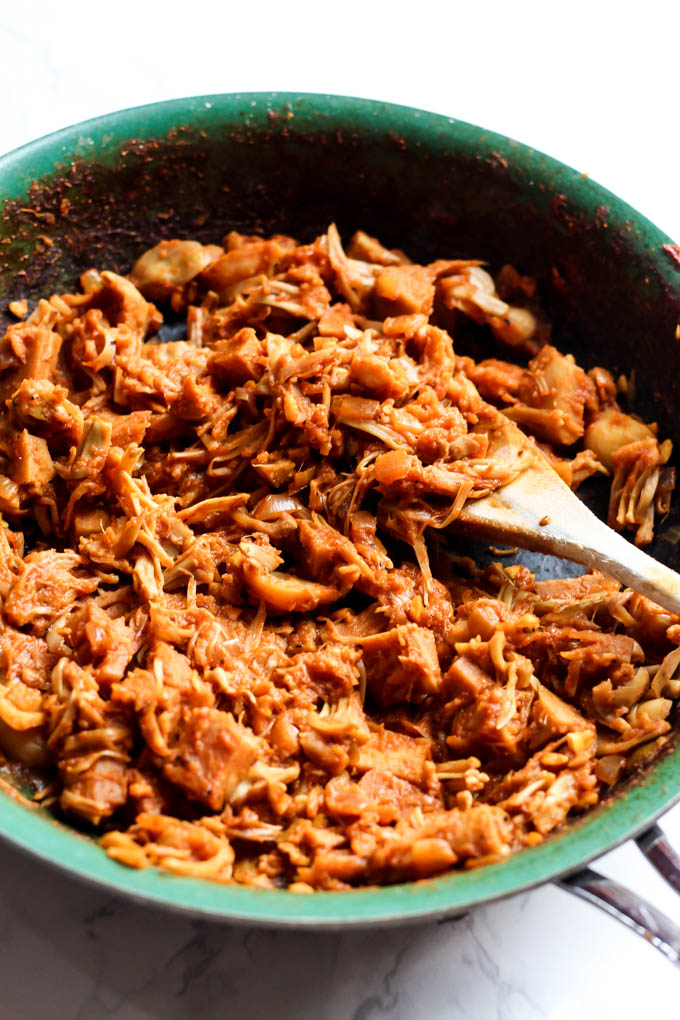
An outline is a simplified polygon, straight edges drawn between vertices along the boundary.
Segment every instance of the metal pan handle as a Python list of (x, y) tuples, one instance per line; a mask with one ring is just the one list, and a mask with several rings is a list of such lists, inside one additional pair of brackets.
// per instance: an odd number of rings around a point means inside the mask
[[(586, 868), (559, 881), (559, 886), (601, 909), (641, 936), (680, 968), (680, 926), (643, 898), (619, 883), (602, 875), (591, 868)], [(680, 856), (674, 851), (660, 827), (656, 824), (635, 839), (639, 849), (664, 879), (680, 894)]]

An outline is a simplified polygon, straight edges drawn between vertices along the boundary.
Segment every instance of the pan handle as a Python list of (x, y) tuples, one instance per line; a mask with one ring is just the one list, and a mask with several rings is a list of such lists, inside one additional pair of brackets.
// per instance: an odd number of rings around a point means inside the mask
[[(619, 883), (589, 868), (585, 868), (557, 882), (559, 886), (603, 910), (641, 936), (680, 968), (680, 927), (662, 912), (638, 895)], [(675, 891), (680, 894), (680, 856), (674, 851), (660, 827), (655, 824), (636, 839), (638, 847), (653, 866)]]
[(654, 824), (651, 828), (642, 833), (636, 840), (638, 847), (652, 865), (680, 896), (680, 855), (674, 850), (663, 831), (658, 825)]

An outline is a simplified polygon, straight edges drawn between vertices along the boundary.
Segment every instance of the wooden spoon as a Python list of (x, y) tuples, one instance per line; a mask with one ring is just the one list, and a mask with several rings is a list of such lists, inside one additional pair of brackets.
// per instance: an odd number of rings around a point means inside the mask
[(452, 527), (474, 536), (506, 543), (568, 559), (597, 570), (616, 579), (674, 613), (680, 614), (680, 576), (633, 545), (597, 518), (560, 478), (532, 440), (525, 436), (517, 426), (508, 420), (506, 425), (492, 433), (489, 454), (493, 459), (523, 468), (515, 479), (485, 498), (468, 502)]

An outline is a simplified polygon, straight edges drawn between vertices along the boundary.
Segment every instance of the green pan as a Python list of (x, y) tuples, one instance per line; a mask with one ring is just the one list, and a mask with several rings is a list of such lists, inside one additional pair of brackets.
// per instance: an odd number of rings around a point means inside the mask
[[(675, 410), (680, 399), (676, 328), (680, 315), (680, 269), (666, 235), (619, 199), (570, 168), (516, 142), (454, 119), (378, 102), (312, 94), (235, 94), (179, 100), (115, 113), (56, 133), (0, 158), (0, 320), (10, 300), (72, 285), (81, 271), (93, 265), (127, 270), (139, 253), (162, 237), (185, 236), (214, 241), (230, 229), (265, 233), (281, 231), (309, 240), (335, 220), (344, 235), (360, 227), (419, 260), (462, 255), (486, 258), (494, 268), (507, 261), (538, 278), (559, 347), (570, 350), (586, 365), (604, 364), (616, 372), (636, 373), (639, 412), (658, 421), (664, 434), (680, 439)], [(599, 806), (539, 846), (483, 868), (385, 888), (307, 895), (215, 884), (148, 871), (132, 871), (110, 860), (94, 841), (0, 793), (0, 834), (17, 846), (84, 879), (148, 903), (197, 915), (262, 926), (336, 928), (392, 924), (451, 915), (547, 881), (559, 881), (620, 915), (678, 961), (680, 934), (668, 920), (631, 894), (584, 867), (591, 860), (634, 836), (653, 861), (680, 886), (679, 862), (653, 822), (680, 798), (680, 749), (671, 741), (667, 753)], [(661, 534), (651, 553), (673, 566), (676, 547)], [(528, 556), (528, 562), (545, 575), (557, 569), (549, 559)]]

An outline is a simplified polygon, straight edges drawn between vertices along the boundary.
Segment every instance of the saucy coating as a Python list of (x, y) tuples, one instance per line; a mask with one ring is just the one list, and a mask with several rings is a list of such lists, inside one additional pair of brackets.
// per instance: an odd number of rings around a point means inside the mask
[[(664, 744), (680, 688), (680, 619), (596, 572), (564, 580), (537, 581), (525, 567), (493, 565), (483, 572), (449, 553), (440, 538), (465, 504), (511, 482), (518, 469), (495, 462), (488, 450), (511, 418), (523, 428), (573, 488), (591, 474), (612, 475), (610, 522), (649, 542), (656, 512), (666, 512), (674, 484), (668, 440), (618, 407), (614, 382), (605, 368), (585, 371), (553, 345), (533, 281), (506, 265), (494, 280), (478, 260), (441, 260), (422, 266), (360, 231), (346, 247), (333, 225), (312, 243), (231, 233), (215, 245), (170, 238), (141, 254), (129, 277), (92, 269), (82, 276), (80, 292), (45, 298), (0, 340), (4, 412), (0, 428), (0, 744), (6, 768), (32, 772), (42, 803), (96, 832), (109, 856), (131, 867), (157, 866), (181, 875), (303, 892), (417, 879), (494, 860), (540, 841)], [(477, 362), (456, 353), (453, 340), (468, 327), (484, 339), (490, 356)], [(163, 343), (159, 303), (186, 320), (186, 337)]]

